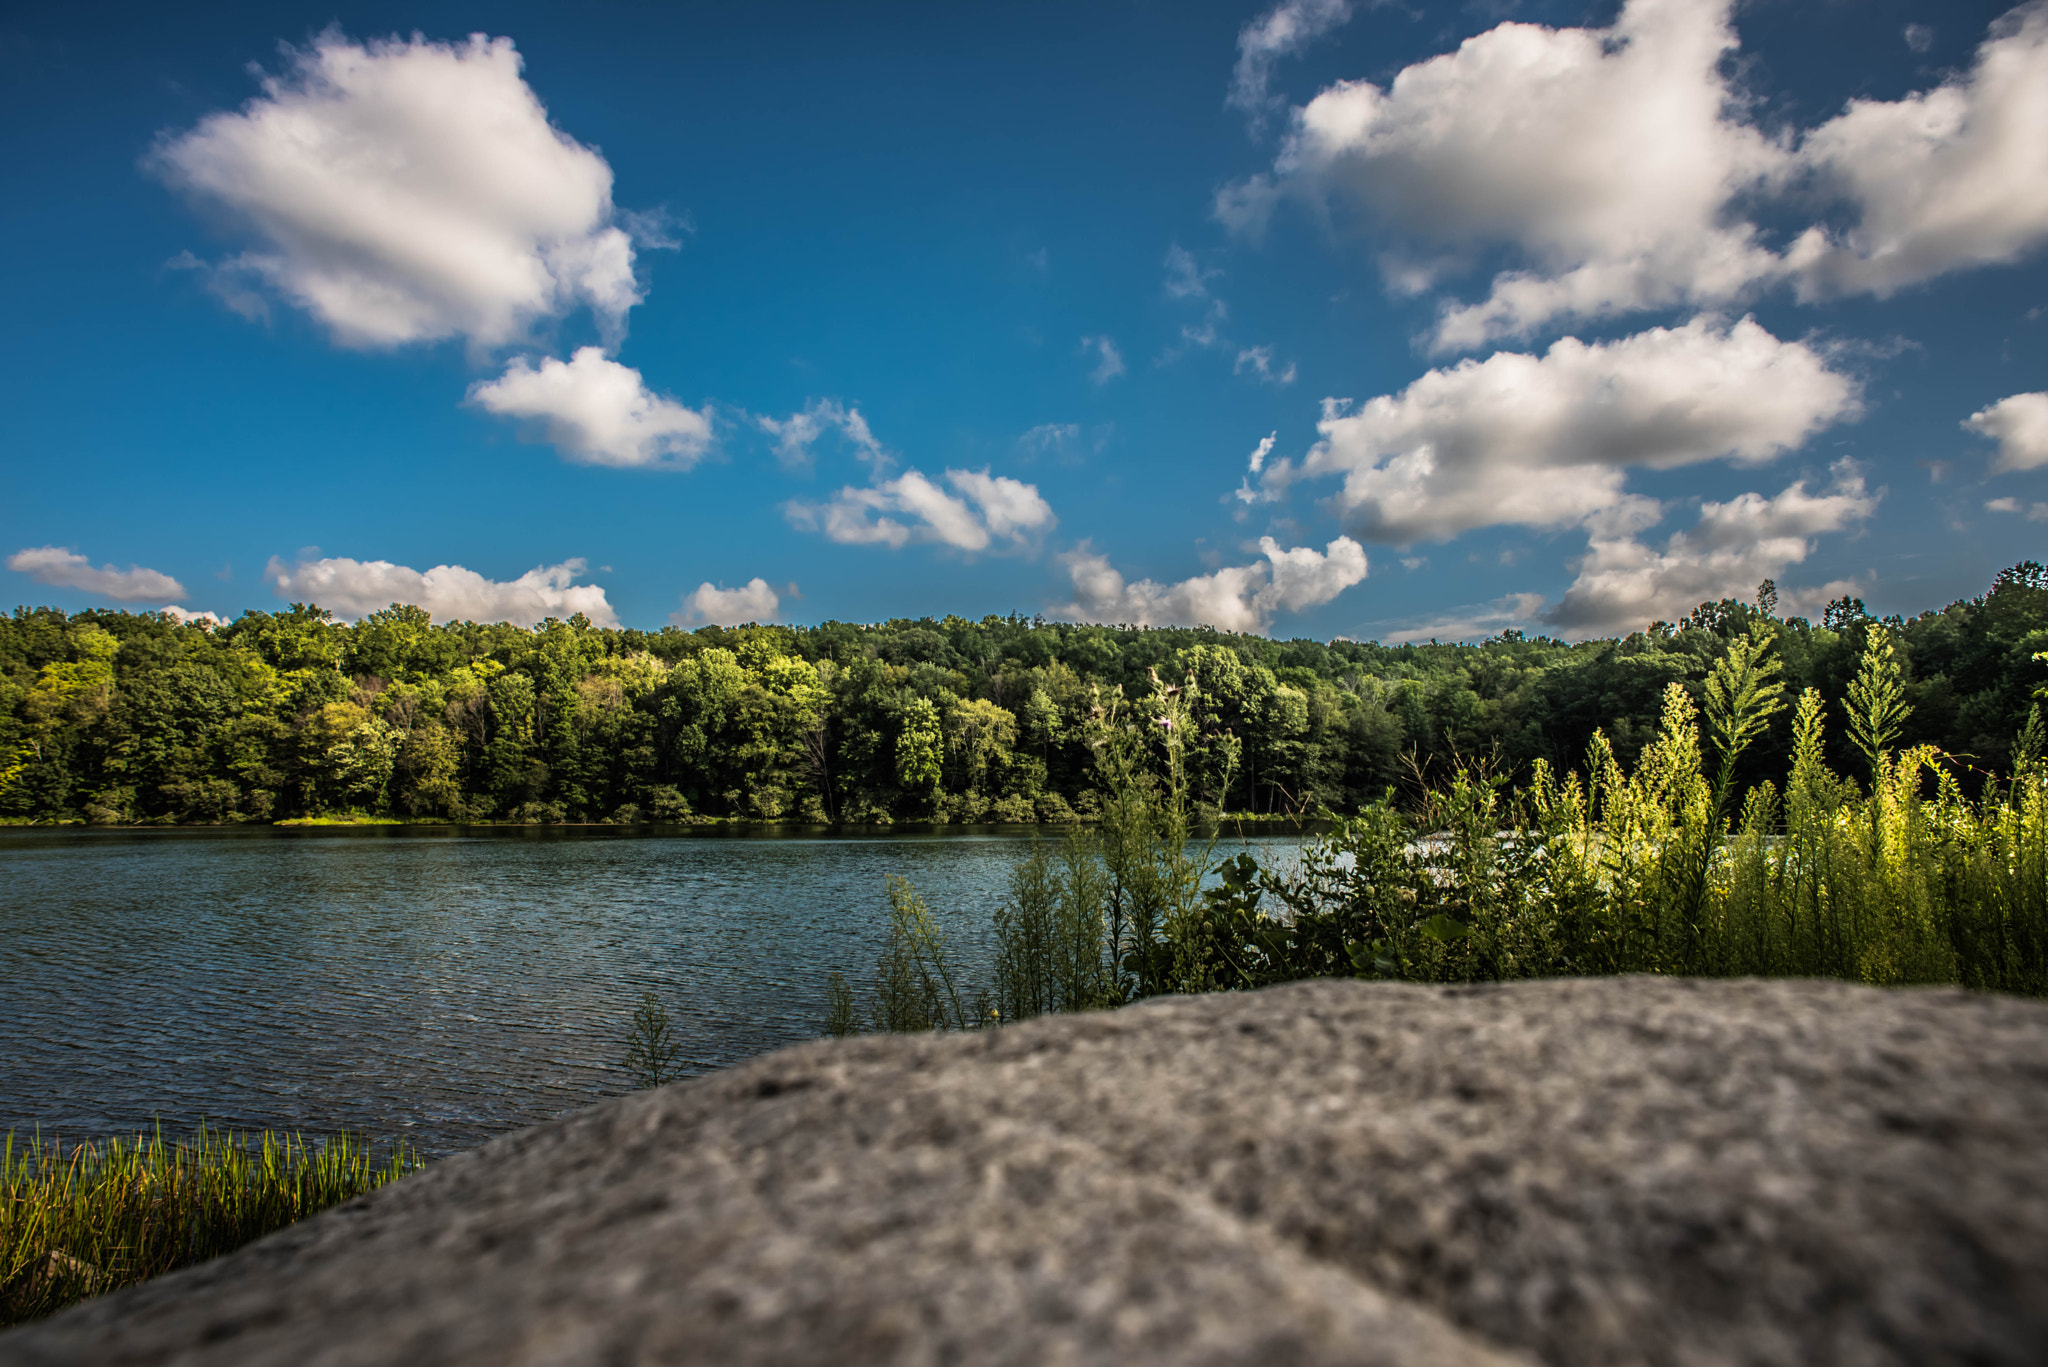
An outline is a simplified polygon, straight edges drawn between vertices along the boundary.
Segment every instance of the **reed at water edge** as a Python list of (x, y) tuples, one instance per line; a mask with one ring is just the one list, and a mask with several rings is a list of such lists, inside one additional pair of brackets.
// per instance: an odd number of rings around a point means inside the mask
[(167, 1140), (162, 1133), (67, 1145), (36, 1136), (21, 1144), (10, 1130), (0, 1148), (0, 1328), (39, 1318), (79, 1301), (217, 1256), (425, 1166), (417, 1152), (401, 1143), (380, 1158), (364, 1140), (346, 1134), (320, 1141), (266, 1131), (256, 1138), (203, 1128), (189, 1139)]

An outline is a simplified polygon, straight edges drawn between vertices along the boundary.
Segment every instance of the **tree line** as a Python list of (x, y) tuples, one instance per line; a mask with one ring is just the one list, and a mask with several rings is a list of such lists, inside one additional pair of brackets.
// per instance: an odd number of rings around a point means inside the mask
[[(177, 622), (157, 613), (22, 607), (0, 622), (0, 820), (228, 824), (347, 814), (419, 820), (677, 822), (727, 818), (811, 822), (1060, 822), (1100, 815), (1108, 796), (1095, 736), (1101, 717), (1168, 687), (1185, 690), (1187, 789), (1204, 808), (1256, 815), (1360, 810), (1389, 792), (1421, 794), (1464, 764), (1504, 774), (1575, 769), (1597, 730), (1624, 766), (1657, 741), (1672, 683), (1699, 701), (1729, 642), (1765, 632), (1789, 689), (1840, 707), (1874, 632), (1893, 642), (1910, 717), (1900, 745), (1930, 744), (1983, 772), (2007, 770), (2048, 652), (2048, 568), (2028, 561), (2001, 572), (1984, 594), (1909, 618), (1876, 619), (1853, 597), (1830, 603), (1819, 622), (1780, 614), (1768, 580), (1752, 602), (1725, 599), (1623, 638), (1572, 643), (1510, 631), (1478, 644), (1282, 641), (1205, 629), (1074, 625), (1018, 616), (652, 631), (596, 628), (580, 616), (534, 626), (433, 622), (421, 608), (397, 605), (347, 624), (314, 605), (245, 613), (226, 625)], [(1743, 784), (1790, 773), (1795, 735), (1781, 720), (1741, 755)], [(1838, 731), (1826, 760), (1846, 772), (1853, 753)]]

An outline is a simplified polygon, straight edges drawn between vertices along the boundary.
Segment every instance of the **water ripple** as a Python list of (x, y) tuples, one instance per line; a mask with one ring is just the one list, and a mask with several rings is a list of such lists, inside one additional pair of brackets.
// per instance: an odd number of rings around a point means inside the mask
[[(828, 971), (865, 981), (880, 947), (885, 874), (909, 876), (946, 925), (971, 980), (985, 978), (989, 920), (1024, 844), (1009, 834), (708, 838), (569, 829), (249, 829), (218, 831), (0, 831), (0, 1018), (10, 1026), (0, 1058), (0, 1126), (77, 1138), (199, 1123), (403, 1136), (431, 1155), (451, 1152), (627, 1089), (623, 1041), (640, 994), (652, 989), (669, 1005), (689, 1069), (701, 1072), (820, 1033)], [(1256, 839), (1282, 857), (1294, 840)]]

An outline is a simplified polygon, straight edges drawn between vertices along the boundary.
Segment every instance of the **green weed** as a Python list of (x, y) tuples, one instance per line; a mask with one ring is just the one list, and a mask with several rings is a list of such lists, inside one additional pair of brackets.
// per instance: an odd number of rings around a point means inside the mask
[(256, 1138), (203, 1129), (189, 1140), (169, 1141), (158, 1134), (69, 1145), (34, 1137), (22, 1145), (10, 1131), (0, 1149), (0, 1328), (40, 1317), (81, 1300), (221, 1255), (321, 1210), (346, 1201), (425, 1166), (415, 1151), (401, 1144), (379, 1159), (365, 1142), (343, 1135), (318, 1143), (266, 1131)]
[[(1782, 791), (1769, 780), (1740, 789), (1737, 765), (1787, 709), (1769, 633), (1761, 627), (1731, 641), (1704, 681), (1704, 716), (1682, 684), (1665, 689), (1660, 728), (1629, 769), (1596, 731), (1580, 772), (1559, 775), (1539, 759), (1519, 788), (1481, 764), (1458, 764), (1441, 783), (1418, 782), (1401, 807), (1390, 793), (1305, 846), (1298, 869), (1283, 876), (1261, 868), (1248, 852), (1218, 863), (1189, 837), (1196, 813), (1179, 765), (1193, 688), (1158, 688), (1130, 725), (1105, 706), (1094, 743), (1107, 797), (1094, 830), (1072, 829), (1058, 853), (1041, 844), (1013, 872), (1009, 898), (995, 914), (995, 995), (1004, 1019), (1114, 1005), (1158, 994), (1251, 988), (1303, 978), (1342, 976), (1445, 982), (1630, 973), (1829, 977), (1876, 984), (1935, 983), (2048, 996), (2048, 761), (2038, 706), (2015, 742), (2013, 773), (1964, 789), (1960, 762), (1929, 745), (1894, 749), (1909, 713), (1890, 636), (1874, 626), (1846, 702), (1848, 738), (1869, 772), (1868, 786), (1827, 766), (1825, 702), (1809, 687), (1790, 708), (1792, 764)], [(877, 1029), (925, 1029), (968, 1024), (959, 1012), (877, 1010)], [(907, 965), (903, 945), (924, 942), (897, 929), (890, 952)], [(891, 900), (914, 895), (898, 879)]]

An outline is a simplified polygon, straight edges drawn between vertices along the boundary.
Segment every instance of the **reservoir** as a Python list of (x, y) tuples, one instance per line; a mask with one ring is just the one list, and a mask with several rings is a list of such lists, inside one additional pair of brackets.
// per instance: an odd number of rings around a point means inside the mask
[[(653, 990), (669, 1010), (691, 1074), (822, 1034), (827, 973), (841, 970), (864, 1002), (885, 928), (885, 877), (907, 876), (947, 927), (955, 959), (969, 985), (988, 982), (992, 914), (1033, 837), (997, 827), (840, 836), (815, 830), (649, 833), (606, 827), (245, 827), (194, 830), (0, 830), (0, 1129), (80, 1140), (162, 1124), (168, 1134), (208, 1125), (401, 1138), (437, 1157), (629, 1089), (624, 1040), (641, 994)], [(1267, 867), (1293, 865), (1299, 836), (1223, 837), (1214, 858), (1249, 849)]]

